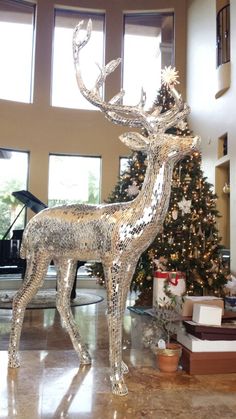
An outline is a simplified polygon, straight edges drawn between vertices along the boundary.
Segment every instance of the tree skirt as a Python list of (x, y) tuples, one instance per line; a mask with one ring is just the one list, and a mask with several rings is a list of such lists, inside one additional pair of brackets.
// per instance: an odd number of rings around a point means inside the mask
[[(28, 305), (27, 307), (28, 309), (37, 308), (35, 309), (44, 308), (56, 308), (56, 290), (49, 289), (47, 290), (40, 290)], [(103, 301), (103, 297), (94, 294), (84, 293), (77, 290), (77, 295), (75, 299), (71, 301), (71, 307), (93, 304)], [(15, 294), (16, 290), (10, 291), (0, 291), (0, 309), (12, 309), (12, 301)]]

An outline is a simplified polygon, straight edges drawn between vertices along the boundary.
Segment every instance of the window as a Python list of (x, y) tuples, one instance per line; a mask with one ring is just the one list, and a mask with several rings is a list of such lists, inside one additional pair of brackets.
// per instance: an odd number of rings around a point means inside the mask
[(1, 0), (0, 5), (0, 54), (1, 58), (0, 73), (0, 98), (3, 99), (21, 102), (30, 103), (32, 96), (31, 85), (32, 87), (32, 71), (34, 36), (34, 26), (35, 6), (29, 3), (10, 0)]
[(119, 172), (120, 177), (122, 174), (123, 173), (127, 170), (129, 166), (130, 158), (128, 157), (120, 157)]
[(49, 206), (64, 204), (79, 203), (86, 203), (95, 204), (100, 202), (100, 181), (101, 157), (89, 157), (60, 155), (50, 155), (49, 166), (49, 198), (48, 202)]
[[(0, 149), (0, 238), (2, 238), (12, 223), (22, 207), (22, 204), (12, 196), (12, 192), (27, 189), (28, 167), (28, 152), (22, 152), (12, 151), (4, 149)], [(25, 224), (25, 212), (24, 210), (15, 223), (12, 229), (23, 229)]]
[(166, 14), (154, 13), (152, 14), (128, 14), (124, 16), (124, 57), (123, 80), (123, 87), (126, 93), (124, 99), (125, 103), (131, 105), (137, 104), (140, 100), (141, 88), (143, 88), (147, 95), (147, 100), (146, 104), (148, 108), (153, 104), (157, 91), (160, 86), (161, 76), (161, 69), (174, 64), (174, 19), (173, 14)]
[(217, 15), (217, 67), (230, 61), (230, 5), (228, 4), (219, 11)]
[(68, 11), (56, 9), (55, 14), (54, 42), (53, 49), (53, 64), (52, 87), (52, 106), (85, 109), (97, 109), (82, 97), (79, 91), (76, 80), (74, 66), (72, 51), (72, 42), (73, 30), (80, 20), (84, 20), (84, 26), (81, 31), (81, 36), (85, 35), (85, 31), (88, 19), (92, 19), (93, 28), (91, 38), (85, 49), (81, 50), (81, 62), (84, 81), (87, 87), (93, 87), (99, 73), (98, 64), (102, 67), (104, 60), (103, 54), (104, 48), (104, 14), (96, 14)]

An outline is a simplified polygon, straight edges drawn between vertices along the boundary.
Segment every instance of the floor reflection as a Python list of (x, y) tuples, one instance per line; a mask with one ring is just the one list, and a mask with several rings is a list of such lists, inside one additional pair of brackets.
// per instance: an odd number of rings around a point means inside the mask
[[(43, 413), (44, 415), (48, 415), (55, 419), (68, 417), (68, 412), (76, 414), (78, 412), (91, 412), (92, 408), (93, 379), (93, 374), (89, 366), (83, 366), (77, 371), (72, 380), (67, 390), (64, 388), (68, 385), (67, 382), (72, 379), (67, 380), (67, 378), (63, 373), (63, 387), (61, 390), (62, 397), (60, 401), (53, 414), (52, 413), (54, 409), (53, 405), (55, 405), (54, 399), (52, 396), (53, 403), (54, 404), (48, 404), (48, 412), (44, 408)], [(49, 389), (45, 385), (44, 391), (47, 395), (51, 393)], [(79, 400), (75, 403), (73, 403), (75, 398)], [(82, 389), (86, 385), (86, 392)], [(57, 399), (59, 398), (59, 394), (57, 392)]]
[(27, 310), (24, 322), (20, 352), (21, 366), (18, 370), (7, 369), (7, 351), (11, 319), (11, 310), (0, 310), (0, 419), (76, 418), (117, 419), (133, 418), (184, 419), (207, 418), (211, 417), (225, 419), (236, 417), (236, 374), (197, 376), (191, 376), (180, 370), (174, 374), (165, 374), (158, 371), (154, 355), (142, 345), (143, 317), (126, 312), (124, 322), (123, 359), (128, 364), (130, 372), (125, 378), (130, 392), (126, 397), (112, 396), (110, 389), (108, 355), (108, 336), (105, 312), (106, 306), (105, 300), (101, 303), (83, 307), (73, 308), (73, 313), (88, 346), (93, 360), (91, 366), (80, 366), (78, 357), (73, 348), (65, 327), (61, 323), (60, 317), (55, 309)]

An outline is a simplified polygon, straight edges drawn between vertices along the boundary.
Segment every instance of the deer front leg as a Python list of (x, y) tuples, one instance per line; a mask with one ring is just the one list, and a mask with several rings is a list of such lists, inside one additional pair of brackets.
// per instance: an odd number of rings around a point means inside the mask
[(19, 344), (26, 306), (31, 300), (38, 290), (42, 284), (48, 267), (49, 261), (44, 255), (37, 253), (37, 255), (31, 255), (27, 262), (27, 266), (26, 270), (25, 279), (23, 283), (21, 288), (19, 289), (14, 297), (12, 306), (13, 310), (12, 317), (12, 324), (11, 328), (8, 353), (9, 357), (8, 366), (11, 368), (16, 368), (20, 366), (18, 354)]
[(70, 304), (70, 298), (76, 270), (77, 266), (77, 261), (69, 259), (70, 260), (60, 260), (58, 264), (58, 276), (56, 305), (59, 312), (68, 332), (72, 342), (74, 348), (78, 355), (80, 360), (80, 364), (91, 364), (91, 358), (88, 352), (86, 347), (83, 343), (78, 327), (75, 322), (71, 309)]
[[(123, 314), (124, 314), (126, 307), (127, 300), (129, 289), (130, 291), (130, 286), (136, 267), (137, 263), (136, 262), (134, 263), (130, 263), (127, 265), (126, 272), (124, 272), (124, 276), (122, 282), (122, 290), (121, 288), (122, 294), (122, 306)], [(129, 371), (129, 369), (125, 362), (122, 359), (122, 363), (121, 366), (123, 374), (127, 374)], [(134, 261), (138, 259), (134, 257)]]
[(107, 289), (108, 311), (107, 315), (109, 336), (109, 357), (111, 373), (110, 378), (112, 386), (112, 391), (114, 394), (122, 396), (127, 394), (128, 390), (123, 378), (123, 373), (128, 372), (128, 368), (122, 360), (122, 332), (124, 308), (122, 293), (122, 288), (121, 279), (123, 279), (123, 269), (119, 269), (118, 264), (113, 264), (112, 270), (104, 269), (106, 277)]

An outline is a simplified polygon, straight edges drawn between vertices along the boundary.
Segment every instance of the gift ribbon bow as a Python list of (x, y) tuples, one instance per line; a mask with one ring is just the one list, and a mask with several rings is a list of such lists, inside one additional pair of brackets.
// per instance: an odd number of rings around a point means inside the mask
[(173, 285), (173, 286), (177, 286), (178, 284), (179, 279), (185, 278), (185, 273), (181, 272), (166, 272), (156, 271), (154, 274), (155, 277), (161, 279), (168, 279), (169, 283)]

